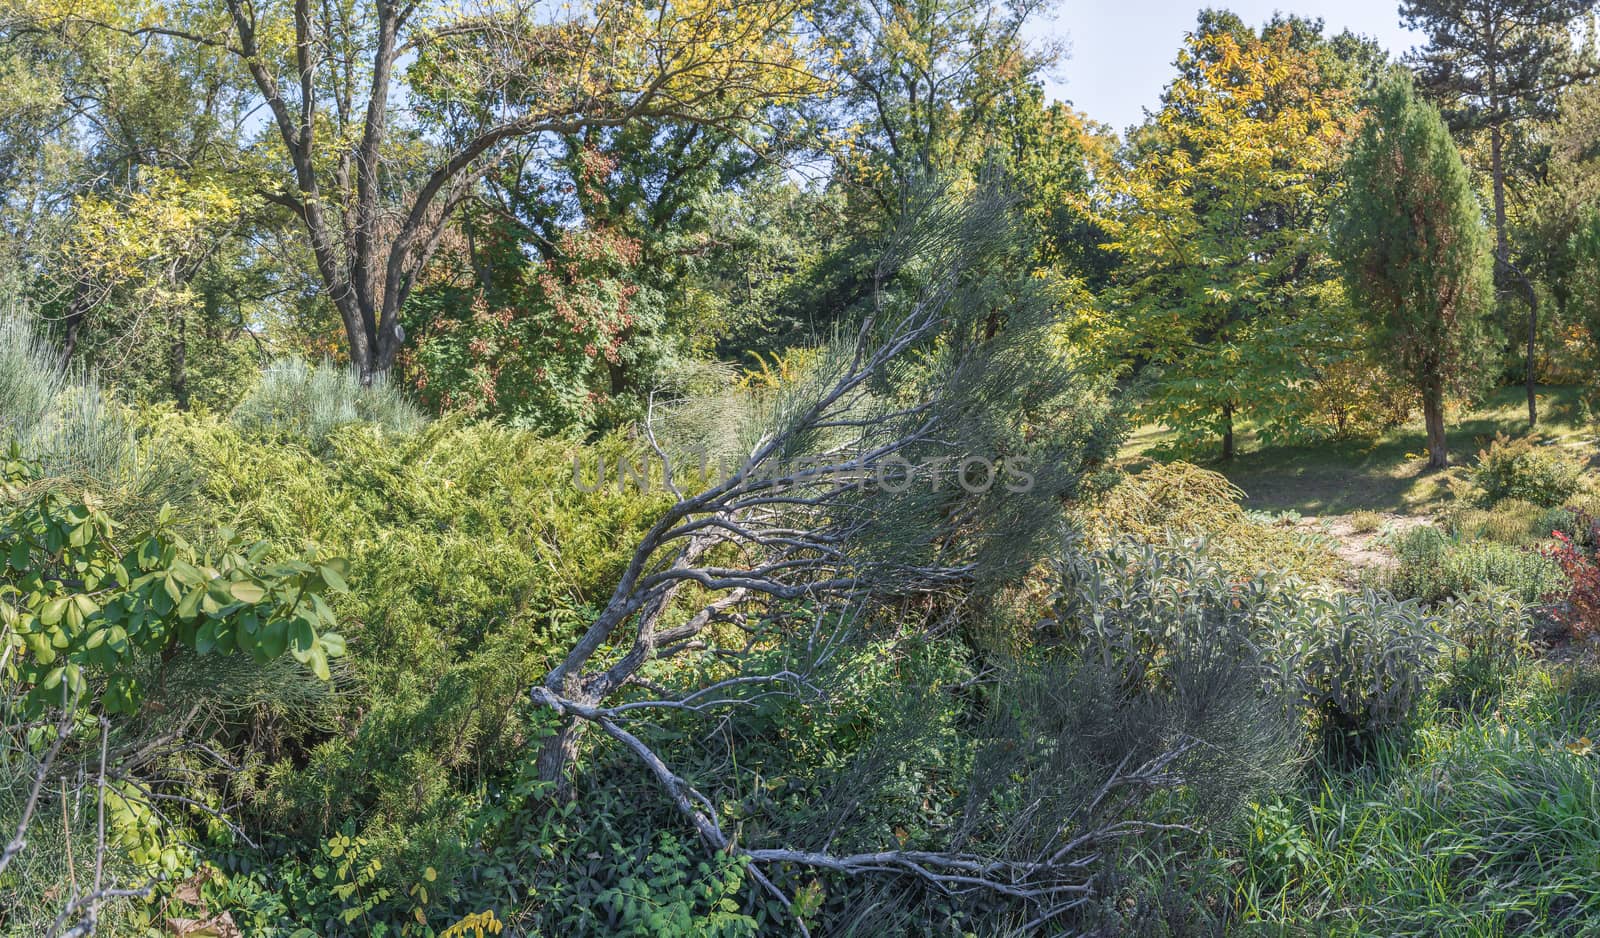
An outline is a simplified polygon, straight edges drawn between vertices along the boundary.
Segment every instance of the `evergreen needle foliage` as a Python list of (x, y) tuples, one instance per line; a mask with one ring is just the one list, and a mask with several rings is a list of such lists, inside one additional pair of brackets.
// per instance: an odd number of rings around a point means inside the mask
[(157, 457), (139, 444), (134, 416), (105, 392), (94, 375), (64, 362), (24, 303), (12, 292), (0, 288), (0, 433), (5, 445), (15, 444), (21, 457), (38, 466), (41, 476), (56, 483), (84, 486), (141, 517), (149, 517), (163, 502), (180, 500), (190, 483), (190, 474), (179, 461)]
[(1492, 307), (1494, 292), (1488, 234), (1466, 166), (1436, 108), (1416, 98), (1410, 76), (1400, 72), (1386, 79), (1372, 98), (1370, 111), (1345, 167), (1349, 185), (1337, 223), (1335, 247), (1343, 260), (1350, 297), (1372, 318), (1374, 349), (1420, 391), (1427, 425), (1430, 467), (1441, 468), (1448, 464), (1443, 412), (1445, 394), (1474, 387), (1481, 380), (1482, 366), (1491, 347), (1485, 314)]

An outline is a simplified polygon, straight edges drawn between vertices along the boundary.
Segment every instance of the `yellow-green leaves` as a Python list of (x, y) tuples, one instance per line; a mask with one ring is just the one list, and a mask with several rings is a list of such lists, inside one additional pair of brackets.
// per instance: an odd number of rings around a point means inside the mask
[(1348, 345), (1345, 324), (1350, 318), (1327, 247), (1327, 218), (1339, 191), (1340, 148), (1357, 120), (1353, 88), (1329, 76), (1337, 53), (1325, 43), (1306, 42), (1288, 27), (1271, 27), (1262, 34), (1221, 32), (1192, 36), (1179, 58), (1180, 77), (1168, 87), (1164, 107), (1131, 141), (1126, 164), (1110, 181), (1116, 195), (1102, 221), (1125, 262), (1108, 314), (1087, 343), (1150, 364), (1147, 416), (1171, 425), (1190, 444), (1229, 430), (1234, 413), (1249, 417), (1266, 433), (1305, 424), (1294, 408), (1305, 399), (1295, 385), (1317, 369), (1329, 351)]
[(66, 255), (79, 277), (104, 289), (122, 286), (132, 288), (140, 299), (165, 306), (195, 303), (186, 286), (169, 275), (175, 262), (190, 255), (257, 205), (255, 197), (241, 195), (223, 177), (183, 176), (168, 170), (144, 167), (128, 190), (108, 195), (88, 194), (75, 200), (75, 218)]
[(299, 558), (273, 563), (265, 544), (242, 545), (230, 535), (220, 556), (203, 555), (170, 531), (160, 529), (129, 542), (117, 537), (111, 520), (92, 506), (49, 492), (0, 518), (1, 594), (7, 675), (29, 689), (30, 705), (40, 708), (61, 703), (63, 683), (71, 699), (97, 695), (106, 713), (125, 713), (138, 709), (143, 692), (131, 675), (140, 656), (160, 655), (176, 644), (202, 655), (242, 652), (264, 662), (288, 652), (320, 678), (330, 678), (329, 659), (345, 653), (344, 639), (335, 631), (338, 619), (323, 594), (348, 591), (343, 560), (319, 558), (313, 551)]

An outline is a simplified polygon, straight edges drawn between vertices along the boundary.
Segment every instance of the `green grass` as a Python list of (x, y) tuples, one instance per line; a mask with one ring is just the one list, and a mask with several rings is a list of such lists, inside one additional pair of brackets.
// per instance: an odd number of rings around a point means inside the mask
[[(1444, 473), (1425, 471), (1425, 430), (1420, 419), (1374, 440), (1324, 441), (1304, 445), (1260, 446), (1248, 426), (1239, 436), (1240, 454), (1230, 463), (1198, 460), (1220, 471), (1248, 494), (1247, 508), (1272, 512), (1295, 511), (1305, 515), (1329, 515), (1368, 511), (1408, 514), (1428, 514), (1448, 496)], [(1525, 391), (1521, 387), (1501, 388), (1480, 405), (1451, 421), (1448, 439), (1453, 463), (1466, 464), (1499, 433), (1515, 436), (1527, 434)], [(1595, 427), (1575, 420), (1581, 389), (1574, 387), (1542, 387), (1539, 392), (1541, 419), (1537, 434), (1571, 445), (1586, 456), (1592, 456)], [(1123, 450), (1124, 457), (1139, 458), (1172, 439), (1172, 433), (1158, 426), (1139, 427)]]
[(1600, 759), (1586, 739), (1598, 715), (1594, 671), (1531, 664), (1491, 717), (1440, 712), (1408, 743), (1384, 747), (1371, 764), (1350, 773), (1314, 769), (1305, 790), (1256, 810), (1235, 897), (1245, 935), (1495, 936), (1593, 933), (1585, 926), (1600, 917)]
[[(1356, 766), (1310, 757), (1303, 773), (1251, 810), (1239, 838), (1218, 852), (1217, 880), (1227, 892), (1228, 934), (1255, 936), (1471, 936), (1600, 935), (1600, 785), (1600, 670), (1594, 650), (1579, 642), (1552, 658), (1521, 642), (1523, 627), (1494, 617), (1515, 640), (1482, 640), (1496, 661), (1487, 671), (1475, 664), (1471, 644), (1450, 647), (1421, 711), (1405, 730), (1386, 737)], [(1287, 446), (1267, 446), (1246, 429), (1235, 461), (1197, 460), (1247, 492), (1249, 509), (1317, 516), (1345, 515), (1348, 530), (1368, 534), (1385, 526), (1389, 515), (1432, 516), (1438, 526), (1410, 529), (1398, 542), (1437, 542), (1438, 550), (1413, 557), (1396, 545), (1402, 567), (1382, 574), (1391, 586), (1401, 574), (1414, 581), (1400, 591), (1435, 598), (1498, 582), (1535, 602), (1553, 589), (1536, 567), (1548, 562), (1531, 551), (1561, 519), (1557, 513), (1529, 502), (1506, 500), (1490, 508), (1454, 499), (1448, 481), (1462, 474), (1425, 471), (1425, 433), (1419, 421), (1376, 439)], [(1451, 421), (1449, 440), (1454, 464), (1468, 467), (1496, 435), (1527, 436), (1525, 401), (1521, 388), (1506, 388)], [(1538, 434), (1595, 463), (1597, 426), (1580, 418), (1580, 388), (1546, 387), (1541, 392)], [(1160, 427), (1143, 427), (1132, 437), (1124, 456), (1164, 458), (1158, 447), (1172, 438)]]

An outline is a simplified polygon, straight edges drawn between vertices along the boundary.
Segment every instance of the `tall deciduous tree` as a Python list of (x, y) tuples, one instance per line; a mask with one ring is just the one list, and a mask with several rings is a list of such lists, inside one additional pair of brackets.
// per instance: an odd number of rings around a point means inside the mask
[(1293, 388), (1308, 372), (1301, 353), (1344, 343), (1337, 275), (1326, 250), (1326, 221), (1337, 188), (1339, 153), (1354, 127), (1356, 88), (1329, 75), (1337, 56), (1301, 21), (1272, 24), (1260, 35), (1230, 19), (1218, 23), (1202, 17), (1202, 31), (1193, 35), (1178, 61), (1180, 76), (1168, 88), (1161, 111), (1134, 136), (1127, 169), (1115, 182), (1114, 209), (1107, 218), (1115, 249), (1125, 261), (1098, 344), (1146, 367), (1151, 389), (1146, 415), (1171, 425), (1190, 444), (1220, 437), (1224, 459), (1233, 456), (1235, 419), (1248, 413), (1269, 432), (1302, 423), (1288, 408), (1300, 397)]
[(1525, 121), (1554, 118), (1559, 92), (1573, 83), (1584, 70), (1572, 52), (1571, 30), (1576, 18), (1596, 7), (1596, 0), (1404, 0), (1400, 9), (1404, 24), (1427, 34), (1429, 44), (1411, 55), (1421, 85), (1443, 105), (1445, 118), (1459, 134), (1488, 134), (1497, 284), (1518, 284), (1529, 306), (1526, 352), (1527, 401), (1530, 425), (1537, 423), (1535, 360), (1539, 317), (1537, 293), (1529, 279), (1513, 260), (1507, 220), (1508, 148), (1511, 137)]
[[(351, 360), (366, 380), (390, 371), (405, 339), (399, 313), (464, 201), (476, 194), (480, 178), (518, 141), (661, 118), (731, 128), (748, 125), (766, 103), (804, 97), (820, 87), (806, 56), (801, 5), (793, 0), (678, 0), (658, 5), (609, 0), (552, 8), (539, 4), (434, 5), (404, 0), (343, 0), (334, 3), (204, 0), (158, 5), (136, 23), (106, 24), (125, 33), (182, 39), (233, 63), (269, 120), (262, 159), (249, 168), (264, 198), (289, 210), (301, 225), (327, 298), (339, 313)], [(53, 12), (46, 3), (44, 18), (83, 18), (74, 8)]]
[(221, 159), (249, 137), (250, 103), (212, 51), (172, 37), (128, 34), (140, 21), (138, 12), (107, 3), (71, 5), (0, 0), (0, 83), (9, 91), (0, 113), (0, 250), (26, 282), (34, 310), (50, 324), (61, 356), (92, 368), (132, 397), (223, 406), (239, 386), (240, 370), (254, 368), (253, 330), (282, 288), (271, 282), (284, 267), (251, 243), (282, 221), (234, 178)]
[(1030, 47), (1021, 34), (1025, 25), (1049, 0), (920, 0), (910, 3), (887, 0), (823, 0), (818, 13), (839, 79), (838, 176), (864, 205), (858, 208), (863, 223), (890, 230), (930, 180), (953, 178), (973, 171), (996, 142), (996, 125), (1004, 122), (1001, 112), (1015, 95), (1026, 95), (1056, 56), (1055, 49)]
[(1464, 163), (1436, 107), (1417, 99), (1410, 78), (1402, 75), (1389, 80), (1376, 93), (1371, 111), (1346, 165), (1349, 187), (1337, 223), (1336, 246), (1344, 264), (1349, 292), (1358, 307), (1371, 317), (1378, 352), (1409, 377), (1421, 394), (1426, 422), (1430, 468), (1444, 468), (1448, 462), (1443, 406), (1446, 392), (1465, 384), (1486, 352), (1485, 315), (1494, 295), (1489, 237)]

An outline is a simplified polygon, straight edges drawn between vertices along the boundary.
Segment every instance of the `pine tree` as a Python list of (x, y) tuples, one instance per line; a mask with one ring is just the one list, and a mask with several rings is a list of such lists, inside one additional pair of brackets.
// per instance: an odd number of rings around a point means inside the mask
[(1430, 469), (1448, 466), (1443, 409), (1444, 394), (1467, 384), (1489, 349), (1485, 314), (1493, 302), (1493, 263), (1487, 232), (1465, 165), (1437, 109), (1417, 99), (1409, 76), (1399, 74), (1385, 82), (1374, 95), (1369, 117), (1349, 156), (1345, 171), (1349, 185), (1336, 225), (1336, 250), (1344, 266), (1350, 297), (1370, 320), (1378, 354), (1408, 376), (1422, 396), (1427, 430)]
[(1508, 145), (1520, 125), (1529, 120), (1547, 120), (1555, 117), (1558, 93), (1582, 77), (1584, 69), (1572, 52), (1571, 29), (1578, 17), (1596, 8), (1596, 0), (1403, 0), (1400, 10), (1404, 24), (1428, 35), (1428, 45), (1411, 55), (1422, 88), (1443, 105), (1445, 118), (1459, 135), (1488, 133), (1497, 283), (1503, 288), (1513, 284), (1521, 288), (1529, 307), (1526, 358), (1529, 425), (1536, 424), (1535, 359), (1539, 311), (1536, 291), (1512, 259), (1507, 224)]

